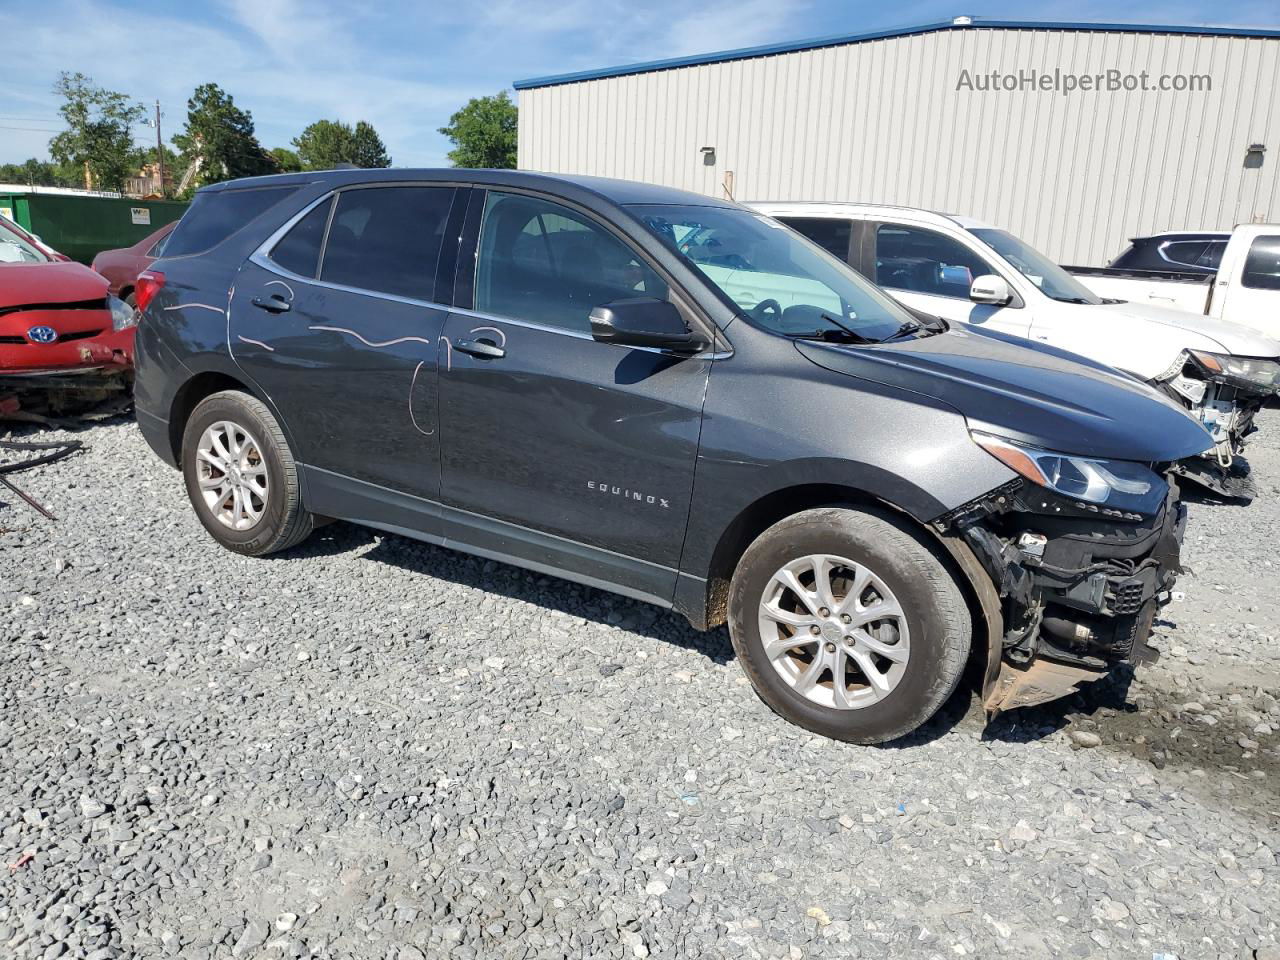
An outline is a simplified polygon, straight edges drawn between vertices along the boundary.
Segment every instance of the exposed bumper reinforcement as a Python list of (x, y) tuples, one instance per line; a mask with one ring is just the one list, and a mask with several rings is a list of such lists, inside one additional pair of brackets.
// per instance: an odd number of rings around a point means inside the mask
[(1108, 670), (1094, 670), (1039, 658), (1027, 665), (1016, 665), (1002, 660), (997, 680), (984, 694), (984, 707), (988, 720), (1005, 710), (1045, 703), (1075, 693), (1080, 684), (1099, 679), (1107, 674)]

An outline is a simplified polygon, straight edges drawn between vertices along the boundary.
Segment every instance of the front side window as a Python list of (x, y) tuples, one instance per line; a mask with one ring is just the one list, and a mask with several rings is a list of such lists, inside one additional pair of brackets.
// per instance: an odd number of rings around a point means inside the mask
[(877, 283), (887, 288), (959, 299), (968, 299), (972, 282), (976, 277), (995, 272), (983, 259), (959, 241), (932, 230), (894, 224), (881, 224), (877, 230), (876, 263)]
[(448, 187), (398, 186), (349, 189), (339, 193), (324, 248), (319, 277), (322, 281), (380, 293), (427, 301), (433, 300), (437, 264), (455, 189)]
[(268, 257), (283, 268), (299, 276), (314, 280), (318, 271), (319, 259), (332, 202), (332, 196), (315, 207), (296, 223), (272, 249)]
[(917, 324), (902, 307), (839, 259), (771, 217), (732, 207), (662, 204), (631, 207), (643, 223), (757, 325), (790, 336), (849, 330), (860, 338), (877, 341), (890, 338)]
[(640, 297), (667, 298), (669, 289), (661, 277), (622, 241), (583, 214), (557, 204), (529, 196), (490, 191), (486, 199), (479, 244), (475, 286), (475, 310), (589, 334), (592, 308), (619, 299)]
[(1056, 263), (1018, 238), (1002, 230), (987, 228), (971, 228), (969, 232), (985, 243), (1050, 298), (1063, 302), (1095, 305), (1102, 304), (1102, 299), (1087, 288)]
[(842, 261), (848, 261), (852, 222), (845, 218), (822, 218), (778, 217), (779, 221), (799, 232)]
[(1280, 290), (1280, 235), (1258, 236), (1251, 245), (1244, 267), (1242, 282), (1245, 287), (1257, 289)]

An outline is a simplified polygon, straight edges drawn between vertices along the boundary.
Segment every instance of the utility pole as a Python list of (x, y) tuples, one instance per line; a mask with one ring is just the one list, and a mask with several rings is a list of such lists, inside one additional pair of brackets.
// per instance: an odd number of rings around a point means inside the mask
[(160, 103), (158, 99), (155, 102), (155, 123), (157, 139), (157, 158), (159, 182), (159, 192), (162, 198), (166, 196), (165, 187), (165, 171), (163, 151), (163, 145), (160, 122), (161, 118)]

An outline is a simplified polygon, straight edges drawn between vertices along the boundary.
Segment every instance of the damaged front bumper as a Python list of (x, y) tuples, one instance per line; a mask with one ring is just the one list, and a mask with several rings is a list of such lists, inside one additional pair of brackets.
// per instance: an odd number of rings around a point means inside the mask
[[(1221, 496), (1247, 502), (1257, 495), (1248, 464), (1241, 456), (1248, 437), (1256, 430), (1254, 420), (1259, 410), (1270, 400), (1280, 395), (1280, 365), (1275, 360), (1231, 357), (1194, 352), (1184, 354), (1166, 374), (1156, 379), (1155, 385), (1187, 409), (1212, 434), (1214, 446), (1203, 454), (1174, 464), (1173, 469), (1176, 474)], [(1232, 364), (1243, 365), (1244, 370), (1233, 372)], [(1253, 379), (1241, 375), (1246, 370)]]
[(108, 329), (91, 337), (68, 337), (52, 344), (0, 343), (0, 416), (19, 414), (58, 415), (74, 412), (130, 393), (133, 376), (135, 329), (118, 330)]
[(983, 697), (988, 716), (1013, 708), (1046, 702), (1073, 692), (1080, 683), (1098, 679), (1120, 663), (1154, 662), (1159, 653), (1147, 644), (1157, 611), (1167, 602), (1180, 567), (1180, 549), (1187, 516), (1173, 481), (1156, 516), (1132, 521), (1090, 515), (1071, 500), (1017, 480), (939, 521), (944, 536), (960, 540), (990, 580), (994, 602), (998, 603), (998, 626), (993, 632)]

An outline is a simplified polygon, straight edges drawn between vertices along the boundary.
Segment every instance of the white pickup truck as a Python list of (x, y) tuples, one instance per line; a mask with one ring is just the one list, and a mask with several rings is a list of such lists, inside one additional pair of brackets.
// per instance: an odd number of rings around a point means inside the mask
[(1242, 325), (1173, 308), (1107, 298), (1092, 291), (1057, 264), (1008, 232), (976, 220), (905, 207), (844, 203), (768, 202), (748, 205), (800, 232), (871, 279), (905, 305), (926, 314), (1051, 345), (1119, 369), (1151, 384), (1179, 402), (1210, 430), (1217, 444), (1206, 456), (1177, 466), (1183, 475), (1224, 496), (1248, 501), (1254, 495), (1247, 464), (1239, 456), (1258, 409), (1280, 390), (1280, 341)]
[(1174, 263), (1166, 270), (1147, 270), (1109, 267), (1095, 268), (1068, 266), (1067, 270), (1099, 296), (1179, 309), (1241, 324), (1255, 329), (1271, 337), (1280, 338), (1280, 224), (1251, 224), (1236, 227), (1226, 244), (1216, 275), (1179, 271)]

